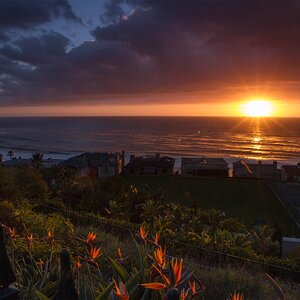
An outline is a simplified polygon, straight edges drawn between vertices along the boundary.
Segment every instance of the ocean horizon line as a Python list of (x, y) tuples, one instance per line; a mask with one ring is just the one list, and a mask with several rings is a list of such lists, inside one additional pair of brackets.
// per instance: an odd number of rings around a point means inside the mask
[(32, 115), (34, 116), (28, 115), (0, 115), (0, 118), (228, 118), (245, 119), (249, 120), (253, 119), (257, 120), (262, 119), (260, 120), (267, 119), (300, 119), (300, 116), (266, 116), (262, 117), (242, 116), (213, 116), (199, 115), (201, 116), (195, 115), (150, 115), (95, 115), (56, 115), (58, 116), (52, 115)]

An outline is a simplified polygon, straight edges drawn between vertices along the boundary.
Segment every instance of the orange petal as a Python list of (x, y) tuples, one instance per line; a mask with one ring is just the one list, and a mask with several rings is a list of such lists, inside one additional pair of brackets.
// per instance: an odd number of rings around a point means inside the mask
[(122, 252), (120, 248), (118, 248), (118, 255), (121, 260), (122, 257)]
[(143, 284), (141, 284), (143, 287), (154, 290), (161, 290), (165, 288), (166, 286), (166, 285), (161, 283), (155, 282), (151, 283)]
[(163, 278), (167, 284), (168, 285), (170, 285), (170, 280), (165, 276), (161, 270), (159, 270), (154, 264), (152, 265), (161, 276)]
[(178, 284), (180, 280), (182, 271), (183, 260), (181, 259), (179, 264), (178, 267), (176, 274), (175, 273), (176, 279), (176, 284)]

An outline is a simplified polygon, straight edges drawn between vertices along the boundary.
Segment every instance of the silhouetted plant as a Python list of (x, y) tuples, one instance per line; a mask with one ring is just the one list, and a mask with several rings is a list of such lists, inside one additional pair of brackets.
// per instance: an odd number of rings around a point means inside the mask
[(71, 271), (70, 254), (68, 250), (64, 249), (63, 249), (60, 254), (60, 265), (61, 269), (60, 274), (60, 282), (58, 291), (55, 297), (56, 300), (74, 300), (78, 299), (78, 297), (74, 284), (73, 277)]
[(32, 155), (32, 164), (33, 168), (38, 169), (39, 169), (43, 166), (43, 162), (44, 158), (42, 153), (37, 152)]
[(8, 256), (4, 239), (4, 228), (0, 223), (0, 265), (1, 269), (0, 276), (0, 288), (5, 288), (16, 281), (16, 278), (13, 270)]

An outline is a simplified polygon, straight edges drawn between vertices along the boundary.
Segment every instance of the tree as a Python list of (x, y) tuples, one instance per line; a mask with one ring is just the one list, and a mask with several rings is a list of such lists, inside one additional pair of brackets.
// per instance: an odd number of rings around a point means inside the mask
[(11, 150), (9, 150), (7, 154), (7, 156), (11, 157), (10, 158), (11, 160), (14, 156), (14, 152)]
[(38, 152), (36, 152), (36, 153), (32, 155), (32, 166), (36, 169), (40, 169), (43, 164), (43, 154)]
[[(50, 168), (44, 168), (43, 171), (44, 177), (48, 183), (51, 191), (51, 196), (55, 198), (60, 198), (64, 203), (73, 207), (73, 204), (80, 202), (81, 196), (81, 192), (78, 188), (78, 186), (76, 183), (76, 173), (75, 169), (67, 167), (54, 165)], [(90, 198), (85, 200), (90, 201), (91, 199), (92, 190), (84, 194)], [(86, 206), (86, 203), (83, 204)]]
[(9, 201), (14, 201), (19, 199), (20, 195), (20, 190), (16, 186), (14, 180), (14, 174), (12, 169), (8, 169), (0, 168), (0, 201), (7, 199), (11, 200)]
[(47, 198), (48, 192), (48, 186), (46, 182), (43, 178), (41, 172), (31, 168), (25, 167), (23, 168), (17, 168), (13, 170), (14, 172), (13, 178), (16, 189), (17, 189), (22, 197), (33, 202), (43, 202)]

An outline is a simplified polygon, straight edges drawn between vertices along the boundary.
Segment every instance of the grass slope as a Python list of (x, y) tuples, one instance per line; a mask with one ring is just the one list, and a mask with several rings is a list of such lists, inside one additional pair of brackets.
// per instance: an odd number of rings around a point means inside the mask
[(127, 177), (128, 181), (138, 186), (143, 187), (147, 186), (151, 190), (158, 190), (160, 189), (166, 193), (167, 201), (178, 202), (187, 206), (193, 206), (196, 201), (198, 208), (207, 209), (215, 208), (225, 212), (227, 216), (236, 217), (243, 221), (248, 226), (253, 226), (256, 218), (264, 218), (271, 224), (278, 222), (283, 229), (285, 234), (296, 234), (296, 228), (294, 222), (283, 208), (279, 201), (275, 198), (269, 190), (265, 182), (256, 180), (250, 180), (227, 178), (204, 178), (178, 177), (148, 176), (146, 177)]

